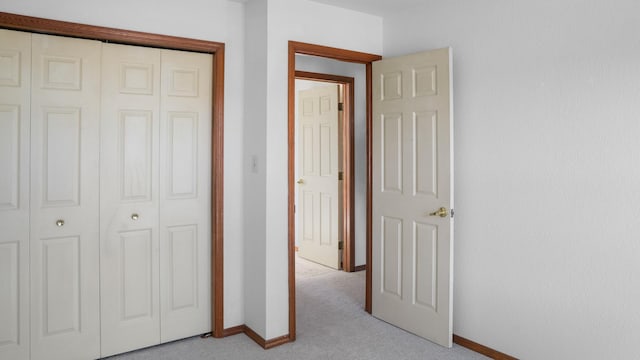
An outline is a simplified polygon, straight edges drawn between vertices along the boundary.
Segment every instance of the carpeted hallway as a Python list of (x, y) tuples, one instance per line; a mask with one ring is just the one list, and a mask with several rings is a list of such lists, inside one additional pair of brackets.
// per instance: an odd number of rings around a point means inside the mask
[(451, 349), (446, 349), (378, 320), (363, 311), (364, 294), (364, 272), (346, 273), (329, 269), (302, 259), (296, 259), (297, 312), (297, 341), (265, 351), (245, 335), (241, 334), (222, 339), (210, 339), (191, 338), (108, 358), (112, 360), (152, 360), (248, 359), (280, 360), (317, 359), (384, 359), (403, 360), (418, 359), (423, 360), (486, 359), (486, 357), (456, 345)]

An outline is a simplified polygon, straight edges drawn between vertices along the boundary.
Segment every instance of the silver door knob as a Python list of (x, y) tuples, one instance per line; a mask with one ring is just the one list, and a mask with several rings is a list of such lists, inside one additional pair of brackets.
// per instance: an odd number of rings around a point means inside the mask
[(134, 220), (134, 221), (139, 219), (139, 215), (136, 213), (135, 213), (131, 215), (131, 219)]
[(56, 221), (56, 226), (60, 227), (64, 226), (65, 223), (64, 220), (60, 219)]

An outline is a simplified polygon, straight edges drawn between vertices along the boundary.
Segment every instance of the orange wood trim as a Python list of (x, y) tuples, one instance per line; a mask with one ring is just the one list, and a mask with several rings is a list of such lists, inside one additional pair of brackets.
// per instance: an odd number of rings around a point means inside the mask
[[(295, 255), (294, 251), (295, 243), (294, 184), (294, 141), (295, 103), (295, 54), (303, 54), (317, 56), (343, 61), (364, 64), (366, 65), (367, 101), (367, 211), (367, 264), (371, 264), (371, 187), (372, 179), (371, 160), (372, 115), (371, 100), (372, 93), (371, 89), (372, 61), (381, 60), (381, 56), (377, 55), (293, 41), (289, 41), (288, 46), (288, 176), (288, 237), (289, 243), (288, 248), (289, 272), (288, 270), (289, 290), (289, 341), (295, 341), (296, 335), (296, 326), (295, 319), (296, 315), (295, 296)], [(371, 267), (367, 265), (365, 311), (371, 313)]]
[(512, 356), (503, 353), (472, 341), (454, 334), (453, 337), (453, 342), (459, 345), (486, 356), (496, 360), (519, 360)]
[(343, 254), (343, 269), (347, 272), (355, 272), (355, 266), (355, 167), (354, 163), (355, 119), (354, 111), (355, 97), (355, 79), (352, 77), (301, 71), (295, 71), (295, 79), (320, 81), (344, 85), (345, 92), (344, 111), (347, 121), (344, 122), (343, 140), (343, 169), (344, 173), (343, 188), (343, 210), (343, 230), (344, 247)]
[(265, 344), (264, 348), (266, 349), (270, 349), (274, 347), (288, 343), (292, 341), (289, 335), (285, 335), (280, 337), (272, 339), (266, 341)]
[(372, 155), (373, 129), (372, 96), (372, 63), (368, 63), (366, 66), (366, 120), (366, 180), (367, 187), (366, 196), (366, 265), (366, 279), (365, 312), (372, 313), (372, 205), (372, 187), (373, 173), (372, 164), (373, 160)]
[(243, 327), (243, 331), (247, 336), (253, 340), (259, 345), (264, 348), (265, 348), (266, 344), (266, 340), (263, 338), (250, 328), (248, 326), (244, 325)]
[(225, 337), (232, 336), (246, 332), (245, 331), (246, 325), (240, 325), (238, 326), (233, 327), (225, 329), (224, 328), (223, 335)]
[(355, 272), (355, 251), (356, 247), (355, 242), (355, 154), (355, 90), (354, 79), (352, 82), (346, 86), (347, 98), (350, 101), (345, 101), (346, 109), (349, 119), (347, 124), (346, 139), (344, 147), (344, 154), (345, 160), (344, 169), (345, 173), (344, 182), (344, 195), (346, 210), (344, 213), (345, 220), (344, 221), (347, 249), (345, 267), (346, 271)]
[(380, 60), (381, 56), (373, 54), (347, 50), (331, 47), (293, 41), (289, 41), (289, 47), (294, 49), (294, 53), (323, 57), (348, 62), (365, 64), (374, 61)]
[(222, 337), (224, 333), (223, 326), (223, 288), (223, 182), (224, 96), (224, 71), (225, 47), (223, 43), (155, 34), (52, 20), (0, 12), (0, 28), (4, 28), (31, 32), (91, 39), (140, 46), (145, 46), (187, 51), (193, 51), (213, 54), (212, 131), (212, 236), (212, 331), (214, 337)]
[(212, 115), (213, 119), (212, 136), (213, 141), (212, 152), (212, 224), (212, 274), (211, 278), (213, 282), (211, 286), (212, 292), (212, 322), (214, 337), (219, 338), (224, 336), (224, 249), (223, 243), (224, 233), (224, 133), (224, 80), (225, 58), (225, 48), (223, 43), (217, 50), (213, 59), (214, 86), (213, 93), (213, 110)]
[(355, 140), (355, 80), (352, 78), (350, 83), (345, 84), (345, 91), (348, 101), (345, 101), (345, 113), (348, 114), (348, 121), (344, 125), (346, 128), (344, 134), (344, 175), (344, 239), (345, 248), (344, 257), (344, 270), (350, 272), (354, 272), (356, 264), (356, 233), (355, 198), (356, 194), (355, 183), (355, 148), (354, 144)]
[(266, 340), (249, 327), (245, 325), (242, 325), (243, 332), (250, 338), (255, 341), (255, 342), (266, 350), (275, 347), (292, 341), (289, 335), (286, 335), (272, 339)]
[(214, 53), (224, 44), (222, 43), (171, 36), (155, 34), (97, 26), (40, 18), (0, 12), (0, 27), (17, 30), (90, 39), (135, 45), (140, 45), (171, 49), (209, 53)]
[(351, 77), (341, 76), (337, 75), (320, 73), (310, 72), (295, 70), (295, 78), (301, 80), (309, 80), (326, 82), (330, 82), (339, 84), (348, 83), (353, 83), (355, 78)]
[(366, 270), (367, 266), (368, 265), (358, 265), (360, 266), (355, 266), (355, 267), (354, 271), (357, 272)]
[(295, 341), (296, 335), (295, 268), (295, 188), (294, 182), (295, 168), (295, 75), (295, 59), (296, 49), (289, 41), (288, 52), (288, 259), (289, 263), (288, 270), (289, 310), (289, 333), (290, 341)]

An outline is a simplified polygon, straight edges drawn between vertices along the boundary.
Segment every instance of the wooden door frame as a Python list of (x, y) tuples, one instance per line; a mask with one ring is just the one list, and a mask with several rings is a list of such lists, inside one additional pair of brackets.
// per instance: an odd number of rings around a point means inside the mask
[(223, 146), (224, 94), (224, 76), (225, 44), (216, 42), (147, 33), (67, 22), (0, 12), (0, 28), (38, 33), (96, 40), (114, 43), (196, 52), (211, 54), (213, 58), (212, 101), (212, 160), (211, 196), (212, 256), (211, 273), (212, 309), (211, 313), (212, 333), (214, 337), (224, 337), (223, 288), (223, 154), (224, 150)]
[(371, 313), (371, 248), (372, 168), (372, 62), (383, 58), (378, 55), (335, 48), (293, 41), (289, 41), (288, 46), (288, 200), (288, 259), (289, 317), (289, 340), (294, 341), (296, 337), (295, 275), (295, 213), (294, 209), (295, 195), (295, 82), (296, 54), (300, 54), (316, 56), (347, 62), (363, 64), (366, 66), (366, 160), (367, 164), (366, 227), (366, 280), (365, 311)]
[(335, 84), (344, 86), (343, 113), (343, 150), (339, 155), (343, 160), (342, 166), (343, 176), (343, 181), (341, 185), (343, 190), (341, 202), (342, 211), (341, 228), (343, 243), (343, 257), (342, 255), (343, 269), (346, 272), (355, 272), (355, 213), (354, 200), (355, 200), (354, 163), (354, 78), (342, 76), (302, 71), (295, 71), (295, 80), (307, 80)]

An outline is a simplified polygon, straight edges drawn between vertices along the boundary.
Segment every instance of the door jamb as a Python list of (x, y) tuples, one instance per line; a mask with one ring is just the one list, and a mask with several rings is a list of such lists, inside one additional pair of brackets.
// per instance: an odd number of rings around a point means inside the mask
[(295, 214), (294, 210), (295, 188), (295, 103), (295, 54), (302, 54), (323, 57), (342, 61), (362, 64), (366, 65), (366, 160), (367, 164), (366, 227), (366, 280), (365, 311), (371, 313), (371, 249), (372, 169), (372, 62), (383, 58), (378, 55), (292, 41), (289, 41), (288, 46), (288, 200), (288, 257), (289, 317), (289, 341), (295, 341), (296, 335), (295, 277)]
[(223, 131), (224, 105), (224, 75), (225, 43), (215, 42), (118, 29), (67, 22), (0, 12), (0, 28), (39, 33), (89, 39), (131, 45), (144, 46), (212, 54), (213, 59), (212, 100), (212, 170), (211, 187), (212, 199), (211, 218), (212, 234), (211, 303), (212, 308), (211, 315), (212, 333), (215, 338), (224, 337), (223, 300), (223, 180), (223, 143), (224, 135)]
[(344, 86), (343, 114), (345, 114), (343, 125), (343, 150), (340, 155), (343, 160), (343, 181), (341, 185), (343, 190), (342, 199), (343, 216), (341, 220), (342, 226), (343, 251), (343, 270), (346, 272), (355, 272), (355, 212), (354, 201), (355, 199), (354, 164), (354, 78), (335, 75), (301, 71), (295, 70), (295, 80), (309, 80), (335, 84)]

